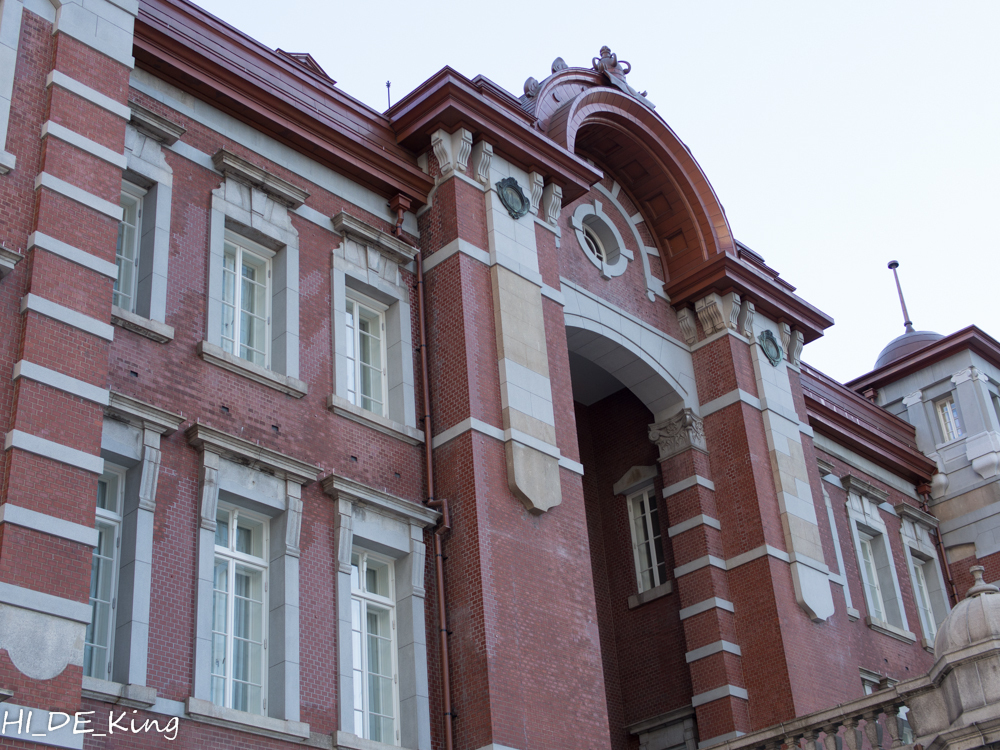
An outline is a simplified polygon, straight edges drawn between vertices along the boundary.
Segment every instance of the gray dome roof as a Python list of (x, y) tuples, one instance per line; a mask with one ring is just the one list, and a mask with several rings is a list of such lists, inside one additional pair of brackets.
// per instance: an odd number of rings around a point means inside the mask
[(911, 329), (902, 335), (891, 341), (881, 352), (875, 364), (875, 370), (888, 365), (943, 338), (941, 334), (929, 331), (915, 331)]
[(968, 592), (965, 598), (956, 605), (941, 625), (936, 637), (934, 648), (935, 658), (939, 659), (946, 654), (954, 653), (970, 645), (986, 640), (1000, 638), (1000, 590), (996, 586), (984, 583), (982, 576), (984, 567), (975, 565), (971, 570), (975, 579), (975, 584)]

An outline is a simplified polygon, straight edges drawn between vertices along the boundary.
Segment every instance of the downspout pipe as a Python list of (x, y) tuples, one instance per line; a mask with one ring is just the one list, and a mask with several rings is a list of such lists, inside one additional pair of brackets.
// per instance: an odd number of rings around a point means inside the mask
[[(451, 700), (447, 614), (444, 573), (443, 535), (451, 529), (449, 508), (447, 499), (437, 499), (435, 493), (432, 440), (426, 316), (426, 300), (422, 256), (418, 249), (415, 256), (419, 321), (421, 373), (424, 409), (423, 420), (427, 490), (426, 506), (441, 510), (441, 518), (434, 532), (434, 546), (440, 653), (445, 750), (453, 750), (453, 714)], [(397, 212), (397, 222), (394, 231), (395, 236), (403, 240), (402, 227), (404, 213), (410, 206), (410, 200), (400, 193), (390, 203), (390, 208)]]
[[(948, 559), (942, 543), (939, 529), (935, 528), (932, 532), (936, 550), (939, 558), (944, 567), (945, 576), (948, 586), (949, 601), (952, 607), (956, 606), (960, 599), (952, 576)], [(917, 490), (921, 497), (922, 503), (922, 510), (929, 514), (928, 499), (930, 496), (930, 486), (925, 484), (917, 487)]]

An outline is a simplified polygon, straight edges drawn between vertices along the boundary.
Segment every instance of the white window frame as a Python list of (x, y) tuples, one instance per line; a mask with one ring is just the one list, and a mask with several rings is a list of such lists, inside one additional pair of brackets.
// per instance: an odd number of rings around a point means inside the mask
[(869, 613), (873, 617), (882, 621), (888, 621), (884, 599), (882, 595), (882, 587), (879, 580), (878, 567), (879, 562), (876, 553), (875, 545), (882, 542), (880, 534), (869, 534), (859, 530), (858, 535), (859, 559), (861, 563), (861, 575), (865, 590), (865, 598)]
[[(398, 644), (395, 602), (395, 567), (393, 559), (360, 547), (354, 547), (352, 551), (352, 568), (355, 555), (359, 558), (358, 581), (365, 581), (368, 560), (374, 560), (388, 566), (388, 588), (392, 595), (387, 598), (371, 592), (363, 586), (354, 586), (355, 578), (353, 572), (351, 577), (352, 621), (354, 604), (358, 604), (360, 611), (360, 629), (352, 628), (352, 636), (357, 632), (361, 637), (354, 640), (353, 645), (360, 645), (359, 652), (351, 650), (355, 661), (353, 665), (355, 677), (354, 692), (355, 735), (367, 739), (372, 739), (370, 730), (369, 647), (369, 634), (367, 628), (367, 614), (369, 605), (388, 612), (390, 627), (390, 643), (392, 690), (392, 736), (389, 742), (384, 739), (376, 740), (385, 744), (398, 746), (400, 739), (400, 720), (398, 674)], [(355, 701), (359, 695), (362, 699), (361, 708)], [(362, 684), (358, 686), (356, 681), (360, 672)]]
[[(916, 642), (917, 636), (909, 628), (890, 540), (885, 523), (882, 519), (879, 503), (889, 497), (883, 492), (849, 476), (845, 482), (851, 486), (848, 492), (847, 508), (858, 568), (867, 614), (866, 622), (872, 629), (908, 643)], [(870, 550), (874, 577), (872, 581), (862, 546), (864, 540)], [(876, 604), (880, 604), (882, 617), (878, 617)], [(874, 500), (862, 492), (872, 493), (878, 499)], [(873, 591), (878, 595), (880, 602), (873, 601)], [(859, 490), (855, 485), (869, 487), (865, 490)]]
[[(224, 694), (221, 703), (215, 703), (223, 707), (263, 715), (267, 714), (268, 666), (267, 649), (269, 601), (268, 591), (269, 573), (268, 561), (270, 546), (270, 524), (268, 518), (232, 504), (219, 502), (216, 516), (228, 513), (228, 549), (218, 545), (218, 526), (216, 532), (214, 562), (224, 560), (228, 565), (226, 600), (226, 631), (221, 634), (225, 639), (224, 676)], [(244, 709), (233, 707), (234, 659), (233, 654), (235, 638), (235, 569), (238, 564), (254, 569), (262, 575), (260, 622), (262, 644), (259, 667), (261, 676), (260, 703)], [(237, 524), (241, 516), (245, 516), (255, 522), (262, 524), (262, 557), (239, 552), (235, 549)], [(213, 638), (219, 634), (213, 621)], [(213, 660), (212, 681), (217, 677)], [(218, 589), (213, 589), (213, 596), (219, 593)], [(216, 698), (213, 685), (213, 703)]]
[(932, 535), (937, 522), (934, 518), (905, 503), (894, 506), (901, 519), (900, 536), (905, 554), (913, 592), (914, 602), (924, 639), (923, 646), (932, 651), (938, 628), (951, 610), (943, 573), (938, 561), (938, 552)]
[[(333, 250), (331, 284), (333, 363), (333, 390), (328, 399), (328, 408), (336, 414), (415, 445), (425, 440), (417, 421), (414, 380), (414, 348), (409, 288), (402, 275), (404, 260), (387, 235), (372, 228), (370, 237), (357, 235), (355, 229), (367, 227), (351, 217), (339, 214), (333, 218), (335, 226), (340, 226), (345, 235)], [(357, 361), (349, 357), (346, 305), (349, 298), (383, 314), (383, 414), (378, 414), (364, 409), (350, 399), (349, 384), (358, 385)]]
[(930, 597), (930, 591), (925, 568), (931, 561), (921, 559), (913, 553), (911, 567), (911, 576), (913, 583), (914, 597), (918, 613), (925, 638), (929, 641), (935, 640), (937, 630), (937, 623), (934, 616), (933, 607)]
[[(119, 272), (114, 285), (113, 305), (134, 314), (137, 306), (138, 280), (140, 269), (141, 237), (142, 237), (144, 199), (147, 192), (144, 188), (123, 179), (120, 202), (123, 209), (123, 218), (119, 225), (119, 232), (116, 247), (116, 263)], [(126, 203), (135, 205), (135, 215), (131, 245), (132, 260), (125, 258), (123, 245), (126, 232), (128, 210)], [(122, 289), (122, 277), (126, 264), (131, 265), (128, 289)], [(121, 304), (123, 297), (128, 299), (127, 304)]]
[[(349, 363), (353, 365), (353, 392), (351, 388), (352, 382), (349, 377), (347, 388), (347, 399), (352, 404), (381, 417), (387, 417), (387, 369), (386, 318), (387, 306), (354, 290), (348, 290), (345, 299), (345, 331), (347, 347), (345, 355)], [(365, 308), (377, 318), (379, 330), (380, 386), (381, 399), (379, 412), (364, 405), (364, 400), (375, 401), (371, 397), (361, 394), (362, 373), (365, 366), (374, 369), (369, 363), (362, 362), (360, 354), (362, 333), (360, 329), (358, 306)], [(355, 309), (353, 316), (348, 317), (346, 306), (352, 303)], [(348, 324), (349, 319), (353, 319), (353, 327)]]
[(957, 402), (952, 393), (934, 402), (934, 406), (944, 443), (951, 442), (965, 436), (958, 413)]
[(438, 521), (440, 514), (423, 506), (417, 505), (332, 473), (322, 481), (324, 491), (336, 501), (337, 580), (336, 585), (339, 681), (338, 726), (341, 733), (354, 735), (356, 728), (354, 708), (354, 657), (352, 611), (352, 554), (361, 549), (393, 561), (394, 585), (392, 590), (396, 619), (396, 660), (399, 740), (393, 744), (414, 750), (431, 750), (430, 694), (427, 667), (427, 642), (424, 580), (426, 551), (424, 541), (426, 530)]
[[(665, 564), (660, 517), (661, 510), (652, 484), (627, 495), (626, 502), (638, 591), (640, 593), (653, 589), (667, 582), (669, 574)], [(652, 566), (644, 569), (640, 548), (645, 545)], [(645, 540), (640, 540), (637, 525), (645, 531), (646, 536)], [(648, 572), (650, 577), (649, 586), (644, 582), (643, 575)], [(639, 507), (644, 507), (646, 511), (641, 511)], [(646, 505), (639, 506), (644, 500)]]
[[(276, 252), (231, 231), (226, 231), (223, 251), (222, 288), (219, 292), (223, 310), (220, 322), (220, 339), (224, 350), (239, 358), (269, 370), (272, 332), (271, 327), (271, 313), (273, 289), (272, 278), (272, 261)], [(263, 316), (251, 315), (264, 318), (264, 348), (262, 354), (262, 363), (242, 354), (243, 346), (241, 342), (243, 306), (242, 266), (245, 254), (260, 262), (256, 264), (263, 268), (264, 278), (264, 304), (265, 308)], [(234, 312), (232, 336), (227, 338), (225, 328), (225, 308), (232, 308)], [(235, 276), (232, 301), (226, 299), (226, 281), (230, 272)], [(234, 267), (232, 271), (226, 268), (225, 259), (229, 252), (229, 245), (234, 248)], [(227, 349), (227, 341), (231, 342), (232, 350)]]
[[(107, 486), (106, 477), (113, 476), (115, 480), (114, 510), (95, 507), (95, 526), (100, 531), (101, 526), (110, 529), (113, 535), (111, 565), (110, 601), (104, 603), (108, 605), (108, 632), (105, 644), (96, 644), (92, 642), (93, 629), (98, 617), (97, 612), (98, 606), (94, 596), (95, 583), (94, 577), (101, 568), (92, 564), (91, 593), (89, 600), (92, 610), (92, 617), (85, 634), (84, 676), (111, 681), (113, 672), (119, 575), (121, 560), (121, 545), (126, 474), (124, 469), (105, 463), (105, 473), (98, 480), (100, 488), (102, 483)], [(93, 652), (94, 646), (106, 649), (106, 668), (94, 673), (92, 669), (88, 669), (88, 658)], [(98, 558), (99, 545), (93, 549), (93, 557)]]
[[(264, 191), (227, 175), (220, 187), (213, 191), (209, 231), (209, 264), (205, 340), (198, 344), (198, 355), (206, 361), (297, 398), (305, 397), (309, 387), (299, 379), (299, 240), (288, 205)], [(225, 246), (227, 239), (245, 247), (249, 241), (268, 252), (261, 253), (251, 246), (251, 251), (270, 256), (271, 276), (268, 293), (268, 315), (271, 321), (267, 338), (267, 366), (261, 366), (224, 350), (222, 339), (223, 302), (222, 298), (225, 257)]]

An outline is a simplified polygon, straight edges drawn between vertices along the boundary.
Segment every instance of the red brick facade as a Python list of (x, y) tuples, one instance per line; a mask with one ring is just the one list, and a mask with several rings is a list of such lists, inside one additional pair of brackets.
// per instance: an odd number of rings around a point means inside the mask
[[(115, 397), (181, 421), (162, 432), (151, 535), (147, 659), (142, 687), (155, 690), (155, 703), (111, 703), (82, 671), (75, 645), (59, 640), (53, 650), (77, 655), (54, 674), (33, 679), (0, 632), (0, 685), (11, 704), (43, 711), (95, 711), (95, 729), (102, 733), (108, 711), (126, 708), (135, 721), (180, 719), (175, 743), (156, 732), (86, 737), (84, 747), (293, 747), (295, 725), (307, 724), (312, 746), (371, 749), (341, 717), (344, 638), (337, 607), (344, 579), (344, 511), (322, 481), (305, 481), (297, 549), (298, 632), (294, 638), (298, 709), (272, 723), (206, 718), (190, 706), (205, 678), (198, 670), (200, 538), (205, 539), (205, 460), (187, 432), (194, 424), (318, 469), (317, 480), (348, 479), (415, 519), (428, 497), (423, 440), (432, 440), (436, 495), (449, 501), (451, 529), (444, 534), (445, 603), (435, 593), (434, 525), (424, 527), (424, 622), (412, 627), (424, 650), (413, 663), (426, 683), (427, 749), (445, 746), (438, 607), (448, 615), (452, 723), (455, 749), (659, 748), (649, 733), (689, 722), (691, 750), (854, 699), (864, 693), (860, 669), (898, 681), (925, 673), (934, 660), (921, 643), (920, 618), (902, 540), (898, 504), (920, 508), (935, 466), (914, 449), (913, 427), (890, 414), (878, 437), (902, 451), (868, 472), (857, 445), (878, 433), (859, 415), (844, 433), (820, 429), (791, 350), (780, 368), (795, 407), (781, 416), (797, 426), (834, 613), (813, 620), (797, 600), (770, 424), (757, 334), (768, 327), (812, 340), (833, 322), (795, 296), (772, 271), (738, 249), (705, 177), (659, 117), (588, 69), (555, 73), (543, 86), (581, 91), (579, 108), (555, 113), (445, 70), (381, 116), (348, 100), (324, 77), (252, 42), (182, 0), (141, 0), (135, 18), (113, 2), (106, 10), (134, 35), (135, 70), (100, 39), (23, 10), (6, 148), (18, 161), (0, 180), (0, 240), (22, 256), (0, 283), (0, 416), (7, 443), (1, 457), (0, 606), (29, 622), (67, 622), (89, 602), (92, 550), (84, 531), (94, 528), (98, 462), (121, 418)], [(212, 336), (213, 193), (224, 179), (210, 162), (221, 149), (308, 193), (304, 206), (287, 208), (297, 240), (298, 378), (309, 390), (300, 398), (199, 355)], [(343, 211), (367, 227), (375, 249), (412, 244), (425, 262), (429, 405), (423, 402), (416, 267), (400, 261), (398, 286), (408, 294), (407, 343), (388, 367), (412, 371), (410, 429), (336, 412), (338, 339), (334, 275), (349, 239), (329, 221)], [(164, 321), (174, 331), (165, 343), (111, 321), (117, 217), (126, 139), (129, 102), (183, 131), (179, 141), (158, 146), (172, 175)], [(504, 428), (513, 400), (499, 298), (493, 274), (502, 266), (541, 289), (539, 336), (552, 415)], [(894, 637), (872, 628), (847, 502), (846, 476), (866, 482), (879, 505), (909, 633)], [(632, 467), (652, 467), (668, 587), (641, 601), (626, 498), (614, 486)], [(521, 504), (506, 444), (517, 442), (558, 461), (559, 503), (539, 514)], [(604, 277), (577, 239), (574, 212), (599, 201), (632, 258), (618, 276)], [(518, 220), (518, 252), (533, 248), (535, 268), (504, 259), (493, 178), (502, 167), (520, 179), (533, 210)], [(583, 404), (581, 358), (600, 369), (607, 355), (628, 359), (597, 399)], [(650, 437), (650, 428), (689, 413), (693, 431), (671, 452)], [(717, 331), (707, 308), (729, 304), (756, 302), (757, 322), (723, 318)], [(396, 218), (380, 205), (400, 195), (410, 199), (414, 213)], [(265, 482), (284, 475), (250, 456), (242, 464)], [(572, 342), (584, 329), (598, 336), (602, 354)], [(972, 583), (964, 561), (953, 565), (959, 592)], [(454, 135), (465, 130), (477, 148), (461, 156)], [(813, 444), (820, 432), (845, 450), (833, 454)], [(985, 560), (988, 579), (1000, 578), (1000, 554)], [(481, 158), (480, 142), (492, 147), (494, 173)], [(433, 434), (416, 436), (428, 411)], [(26, 747), (7, 732), (0, 747)], [(621, 383), (640, 368), (654, 377)], [(378, 513), (355, 497), (355, 513)], [(299, 90), (320, 103), (307, 112)]]

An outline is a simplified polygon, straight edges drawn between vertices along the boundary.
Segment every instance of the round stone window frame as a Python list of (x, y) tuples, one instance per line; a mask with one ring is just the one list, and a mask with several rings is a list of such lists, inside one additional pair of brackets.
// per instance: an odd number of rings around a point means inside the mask
[[(622, 236), (609, 216), (605, 213), (601, 202), (595, 199), (592, 203), (586, 203), (579, 206), (570, 219), (570, 223), (574, 230), (580, 247), (584, 254), (599, 270), (603, 278), (608, 279), (622, 275), (626, 270), (628, 261), (634, 260), (634, 254), (625, 246)], [(604, 251), (604, 259), (600, 258), (590, 251), (584, 231), (585, 227), (594, 233), (600, 241)]]

